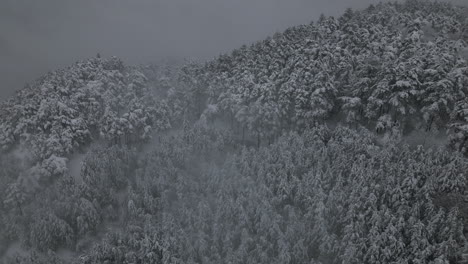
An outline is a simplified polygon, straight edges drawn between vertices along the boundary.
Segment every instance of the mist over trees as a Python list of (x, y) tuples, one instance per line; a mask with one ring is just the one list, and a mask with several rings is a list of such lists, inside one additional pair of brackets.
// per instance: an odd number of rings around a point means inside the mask
[(127, 66), (119, 59), (98, 57), (78, 62), (68, 68), (51, 72), (30, 84), (0, 106), (0, 261), (6, 263), (306, 263), (464, 263), (468, 215), (466, 201), (468, 156), (468, 52), (467, 9), (442, 2), (409, 0), (400, 2), (371, 5), (365, 10), (348, 10), (339, 18), (323, 16), (311, 24), (297, 26), (207, 62), (163, 63), (145, 66)]

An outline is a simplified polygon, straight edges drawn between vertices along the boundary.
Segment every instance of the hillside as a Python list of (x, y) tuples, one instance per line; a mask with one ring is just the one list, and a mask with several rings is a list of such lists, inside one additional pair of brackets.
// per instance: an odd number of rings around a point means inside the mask
[(94, 58), (78, 62), (66, 69), (54, 71), (29, 84), (0, 107), (0, 262), (5, 263), (327, 263), (463, 263), (467, 251), (468, 215), (467, 197), (468, 141), (468, 9), (438, 2), (409, 0), (403, 3), (381, 3), (358, 11), (349, 9), (339, 18), (323, 16), (311, 24), (292, 27), (267, 39), (238, 49), (207, 62), (165, 63), (146, 66), (128, 66), (116, 58)]
[(291, 28), (270, 38), (242, 48), (209, 63), (205, 67), (199, 92), (206, 101), (217, 106), (222, 115), (233, 115), (236, 121), (263, 137), (273, 137), (284, 130), (305, 127), (316, 122), (322, 123), (331, 119), (341, 123), (359, 124), (381, 133), (390, 130), (396, 125), (405, 133), (418, 129), (428, 130), (452, 128), (463, 133), (462, 143), (465, 136), (465, 117), (467, 86), (467, 10), (446, 4), (421, 1), (409, 1), (404, 4), (380, 4), (361, 11), (349, 10), (339, 19), (324, 16), (316, 23)]

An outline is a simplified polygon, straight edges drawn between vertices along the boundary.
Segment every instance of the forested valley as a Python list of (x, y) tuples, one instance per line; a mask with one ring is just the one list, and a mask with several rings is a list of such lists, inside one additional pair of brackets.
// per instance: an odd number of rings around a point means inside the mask
[(179, 263), (311, 263), (322, 264), (355, 263), (467, 263), (468, 257), (468, 8), (442, 2), (409, 0), (405, 2), (379, 3), (362, 10), (349, 9), (339, 18), (322, 15), (318, 21), (294, 27), (206, 62), (190, 61), (166, 61), (150, 65), (129, 66), (116, 57), (87, 59), (60, 70), (53, 71), (28, 84), (13, 97), (0, 104), (0, 263), (10, 264)]

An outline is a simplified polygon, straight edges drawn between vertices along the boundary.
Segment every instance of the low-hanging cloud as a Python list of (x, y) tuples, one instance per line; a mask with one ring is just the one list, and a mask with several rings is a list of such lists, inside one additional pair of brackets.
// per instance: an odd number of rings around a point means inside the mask
[(93, 56), (99, 52), (106, 56), (119, 56), (129, 63), (146, 63), (162, 57), (191, 57), (206, 59), (262, 38), (293, 25), (307, 23), (318, 18), (321, 13), (328, 15), (340, 15), (347, 7), (361, 8), (378, 1), (372, 0), (230, 0), (42, 0), (1, 0), (0, 8), (0, 100), (10, 95), (26, 83), (51, 70), (65, 66), (77, 60)]

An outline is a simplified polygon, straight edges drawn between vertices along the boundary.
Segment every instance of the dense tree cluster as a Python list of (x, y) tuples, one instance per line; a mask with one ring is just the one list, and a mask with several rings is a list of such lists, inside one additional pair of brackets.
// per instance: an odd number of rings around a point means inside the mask
[[(0, 262), (9, 264), (34, 263), (353, 263), (455, 263), (462, 258), (468, 227), (468, 212), (465, 208), (468, 142), (468, 80), (467, 9), (440, 2), (410, 0), (401, 2), (372, 5), (363, 11), (348, 10), (339, 18), (321, 16), (317, 22), (290, 28), (265, 40), (240, 48), (206, 63), (186, 62), (133, 67), (126, 66), (117, 58), (106, 59), (99, 57), (79, 62), (66, 69), (55, 71), (28, 85), (13, 98), (0, 104)], [(445, 140), (450, 148), (429, 148), (407, 144), (409, 136), (446, 130), (450, 132)]]
[(465, 186), (465, 172), (468, 164), (464, 158), (449, 152), (393, 145), (379, 146), (374, 144), (375, 138), (365, 130), (357, 132), (343, 128), (332, 130), (321, 128), (309, 130), (300, 135), (295, 133), (285, 135), (272, 145), (258, 149), (243, 149), (227, 156), (224, 150), (235, 146), (227, 133), (222, 131), (196, 128), (180, 135), (166, 137), (158, 147), (145, 157), (135, 174), (135, 182), (128, 186), (125, 228), (108, 234), (101, 243), (96, 244), (80, 263), (312, 263), (424, 263), (447, 263), (459, 258), (459, 249), (464, 242), (463, 224), (456, 207), (440, 207), (433, 202), (433, 197), (447, 193), (460, 194)]
[[(100, 204), (93, 203), (96, 193), (104, 197), (103, 190), (110, 191), (117, 190), (126, 179), (121, 173), (125, 173), (119, 165), (130, 166), (127, 159), (122, 160), (111, 155), (112, 151), (93, 156), (91, 150), (86, 157), (94, 160), (94, 166), (90, 159), (85, 163), (95, 167), (83, 167), (83, 175), (73, 180), (81, 180), (82, 189), (63, 193), (56, 188), (57, 180), (62, 181), (69, 178), (68, 166), (70, 155), (100, 141), (106, 144), (133, 144), (137, 146), (150, 139), (152, 134), (169, 128), (169, 114), (164, 98), (155, 96), (146, 76), (137, 67), (127, 67), (117, 58), (106, 59), (94, 58), (86, 61), (79, 62), (66, 69), (51, 72), (18, 92), (17, 96), (3, 103), (0, 107), (0, 144), (2, 151), (0, 158), (1, 165), (0, 182), (1, 199), (0, 210), (0, 253), (5, 249), (5, 242), (18, 240), (25, 245), (29, 245), (41, 250), (51, 249), (74, 244), (79, 237), (95, 229), (102, 220), (97, 212), (102, 209), (98, 206), (110, 207), (112, 201), (104, 201)], [(122, 164), (110, 163), (111, 168), (101, 168), (101, 158), (107, 158)], [(106, 177), (112, 177), (113, 186), (101, 185), (109, 183)], [(56, 200), (64, 203), (59, 206)]]
[(126, 188), (128, 182), (131, 178), (131, 171), (135, 168), (136, 154), (134, 150), (115, 146), (105, 147), (98, 145), (88, 151), (81, 167), (81, 171), (79, 177), (73, 177), (67, 173), (63, 174), (60, 178), (47, 187), (47, 191), (37, 192), (31, 192), (24, 189), (22, 185), (15, 182), (9, 184), (3, 201), (2, 214), (0, 220), (0, 224), (2, 228), (1, 241), (18, 241), (24, 246), (40, 252), (54, 251), (60, 248), (67, 248), (78, 251), (86, 248), (88, 237), (99, 235), (99, 227), (119, 220), (122, 208), (121, 204), (126, 195), (122, 195), (122, 190)]
[(206, 64), (198, 75), (199, 97), (192, 96), (194, 106), (202, 98), (209, 104), (216, 106), (222, 118), (230, 118), (253, 134), (268, 138), (277, 135), (282, 131), (336, 118), (352, 124), (358, 123), (380, 132), (391, 130), (396, 124), (405, 133), (417, 129), (442, 129), (453, 128), (455, 144), (463, 145), (467, 134), (465, 124), (466, 115), (464, 111), (468, 85), (467, 42), (462, 36), (466, 30), (465, 20), (468, 10), (447, 4), (427, 1), (412, 0), (401, 3), (381, 3), (362, 11), (347, 10), (345, 14), (338, 19), (322, 16), (318, 22), (291, 28), (268, 39), (243, 47)]
[(135, 68), (127, 67), (117, 58), (107, 59), (94, 58), (89, 60), (77, 63), (67, 69), (55, 71), (50, 73), (19, 91), (16, 97), (2, 104), (1, 108), (0, 145), (3, 149), (11, 149), (22, 145), (34, 154), (34, 158), (47, 159), (53, 155), (62, 156), (69, 154), (78, 147), (83, 146), (95, 139), (101, 138), (113, 141), (130, 143), (142, 139), (148, 138), (152, 131), (157, 131), (168, 127), (165, 103), (151, 96), (151, 90), (145, 75)]

